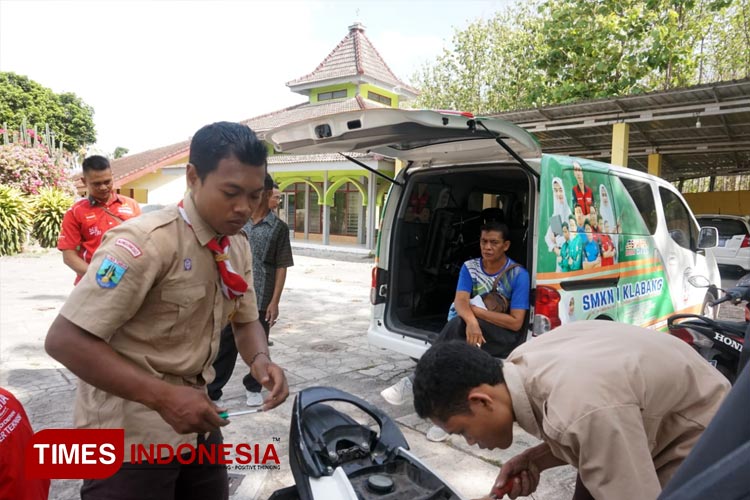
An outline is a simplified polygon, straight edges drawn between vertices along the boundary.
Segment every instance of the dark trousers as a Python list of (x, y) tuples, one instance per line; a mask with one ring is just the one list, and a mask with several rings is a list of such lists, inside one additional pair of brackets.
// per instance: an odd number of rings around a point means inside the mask
[[(227, 384), (231, 377), (235, 366), (238, 354), (237, 348), (235, 343), (231, 323), (221, 330), (219, 351), (213, 365), (216, 374), (215, 378), (208, 386), (208, 394), (211, 400), (215, 400), (220, 399), (223, 393), (222, 389)], [(261, 392), (262, 385), (249, 373), (243, 377), (243, 384), (248, 391), (253, 392)], [(266, 311), (259, 311), (259, 319), (268, 340), (270, 330), (270, 326), (265, 317)]]
[[(92, 480), (84, 480), (80, 491), (82, 500), (228, 500), (228, 478), (226, 465), (188, 464), (181, 464), (175, 458), (171, 463), (165, 464), (133, 463), (124, 463), (118, 472), (109, 478)], [(221, 432), (217, 430), (204, 439), (202, 434), (198, 436), (197, 445), (220, 445), (223, 441)]]
[(576, 483), (574, 493), (572, 500), (595, 500), (594, 498), (587, 489), (582, 482), (580, 475), (577, 475), (576, 479)]
[[(486, 351), (494, 357), (506, 357), (510, 352), (518, 343), (520, 332), (515, 332), (498, 326), (478, 318), (479, 325), (486, 342), (481, 346), (482, 350)], [(458, 340), (466, 341), (466, 323), (459, 315), (448, 321), (441, 331), (435, 343), (443, 341)]]

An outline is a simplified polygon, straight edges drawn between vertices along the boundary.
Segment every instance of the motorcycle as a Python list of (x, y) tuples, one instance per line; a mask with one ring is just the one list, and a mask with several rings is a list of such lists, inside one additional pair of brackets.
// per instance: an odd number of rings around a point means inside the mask
[[(668, 320), (668, 329), (670, 333), (691, 345), (701, 355), (733, 383), (744, 367), (750, 354), (750, 350), (743, 350), (745, 340), (750, 337), (750, 273), (737, 282), (735, 286), (727, 290), (722, 290), (725, 294), (719, 299), (708, 304), (715, 307), (725, 302), (731, 302), (736, 305), (745, 302), (745, 321), (738, 321), (716, 320), (703, 315), (693, 314), (678, 314), (671, 316)], [(708, 280), (700, 276), (694, 276), (688, 280), (694, 287), (710, 287)]]
[[(461, 496), (416, 457), (407, 451), (409, 447), (396, 423), (383, 412), (358, 397), (331, 387), (313, 387), (302, 390), (295, 398), (289, 436), (290, 466), (296, 484), (275, 491), (268, 500), (316, 500), (421, 499), (462, 500)], [(358, 422), (348, 415), (323, 402), (330, 401), (349, 403), (363, 411), (378, 425), (379, 431)]]

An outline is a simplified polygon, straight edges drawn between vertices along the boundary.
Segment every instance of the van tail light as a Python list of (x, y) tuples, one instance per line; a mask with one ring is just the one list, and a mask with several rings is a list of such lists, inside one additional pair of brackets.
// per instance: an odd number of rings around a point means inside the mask
[(372, 305), (377, 305), (385, 302), (387, 295), (387, 288), (388, 272), (378, 266), (374, 266), (372, 270), (370, 300)]
[(740, 246), (741, 248), (745, 248), (750, 247), (750, 234), (746, 234)]
[(535, 298), (535, 304), (533, 330), (533, 335), (540, 335), (561, 325), (561, 321), (559, 313), (559, 306), (561, 299), (559, 292), (553, 288), (544, 286), (540, 286), (536, 288)]

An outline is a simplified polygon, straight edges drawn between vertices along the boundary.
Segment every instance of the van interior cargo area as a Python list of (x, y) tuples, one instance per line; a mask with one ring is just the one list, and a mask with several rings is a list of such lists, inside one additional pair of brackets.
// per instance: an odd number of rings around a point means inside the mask
[(531, 258), (531, 231), (529, 225), (530, 206), (533, 201), (528, 174), (518, 166), (485, 165), (480, 167), (432, 168), (416, 172), (410, 176), (395, 223), (391, 260), (393, 264), (386, 317), (391, 327), (407, 335), (433, 340), (445, 325), (448, 311), (454, 297), (460, 269), (465, 261), (480, 256), (480, 228), (487, 219), (493, 219), (508, 225), (511, 245), (507, 255), (527, 268)]

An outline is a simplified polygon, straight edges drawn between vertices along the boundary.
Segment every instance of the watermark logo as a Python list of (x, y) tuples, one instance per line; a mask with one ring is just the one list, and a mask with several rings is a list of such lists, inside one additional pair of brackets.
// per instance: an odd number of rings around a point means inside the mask
[(208, 465), (220, 465), (229, 469), (254, 470), (280, 470), (280, 460), (274, 443), (203, 444), (195, 445), (185, 443), (175, 446), (164, 443), (136, 444), (124, 447), (124, 429), (45, 429), (34, 434), (25, 451), (26, 476), (30, 479), (100, 479), (110, 477), (118, 471), (124, 462), (147, 464), (166, 464), (170, 463)]
[(124, 429), (46, 429), (34, 434), (25, 451), (26, 476), (31, 479), (97, 479), (109, 477), (119, 470), (124, 458)]

